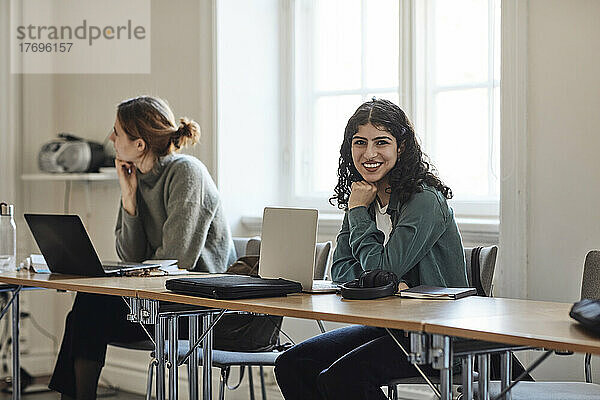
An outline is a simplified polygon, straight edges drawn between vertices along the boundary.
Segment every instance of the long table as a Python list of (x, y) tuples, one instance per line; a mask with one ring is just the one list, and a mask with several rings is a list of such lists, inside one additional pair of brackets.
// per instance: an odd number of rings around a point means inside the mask
[[(367, 325), (409, 331), (421, 336), (428, 335), (428, 354), (436, 353), (437, 365), (441, 375), (441, 390), (443, 398), (451, 398), (452, 337), (499, 343), (508, 345), (503, 355), (503, 388), (510, 384), (510, 351), (511, 346), (600, 354), (600, 338), (588, 332), (569, 317), (570, 303), (565, 303), (499, 298), (491, 298), (472, 296), (455, 301), (437, 300), (422, 300), (393, 297), (367, 301), (354, 301), (342, 299), (339, 295), (329, 294), (312, 295), (306, 294), (291, 295), (284, 298), (253, 299), (230, 301), (209, 299), (172, 293), (162, 288), (147, 289), (138, 291), (138, 299), (169, 301), (183, 304), (319, 320)], [(465, 357), (463, 367), (470, 383), (472, 372), (471, 357)], [(489, 379), (486, 373), (480, 375), (480, 390), (487, 390)], [(464, 399), (472, 399), (471, 385), (464, 381), (467, 387)], [(479, 359), (479, 365), (490, 363), (485, 353)], [(430, 360), (433, 358), (421, 355), (421, 359)]]
[[(345, 300), (334, 294), (296, 294), (285, 297), (241, 300), (217, 300), (177, 294), (165, 290), (164, 282), (171, 277), (143, 277), (87, 278), (59, 275), (34, 274), (23, 272), (0, 274), (0, 281), (18, 287), (27, 286), (121, 296), (135, 300), (139, 314), (156, 318), (156, 338), (164, 337), (167, 329), (170, 338), (177, 337), (173, 317), (169, 323), (170, 313), (158, 314), (158, 302), (165, 301), (201, 307), (205, 329), (214, 322), (214, 316), (224, 310), (231, 310), (373, 326), (394, 329), (400, 329), (430, 338), (428, 352), (436, 354), (441, 376), (443, 398), (450, 398), (450, 373), (452, 365), (452, 347), (451, 336), (524, 346), (540, 347), (556, 350), (600, 354), (600, 338), (589, 334), (567, 316), (572, 304), (511, 299), (470, 297), (454, 301), (406, 299), (395, 297), (366, 301)], [(211, 361), (212, 332), (209, 328), (203, 340), (204, 363), (203, 372), (203, 398), (211, 399)], [(157, 398), (165, 398), (164, 387), (165, 368), (164, 343), (156, 340), (156, 352), (158, 360), (157, 387)], [(176, 367), (169, 374), (169, 398), (177, 398), (176, 379)], [(169, 357), (176, 357), (176, 340), (169, 340)], [(18, 335), (18, 319), (13, 318), (13, 335)], [(13, 399), (19, 399), (18, 387), (13, 393)], [(16, 299), (12, 306), (18, 305), (18, 290), (15, 290)]]
[[(522, 346), (557, 351), (599, 354), (600, 337), (593, 335), (568, 316), (572, 303), (565, 303), (497, 298), (471, 297), (466, 301), (449, 305), (455, 312), (443, 318), (433, 318), (426, 321), (424, 327), (425, 334), (441, 336), (445, 338), (454, 337), (507, 344), (507, 350), (501, 354), (501, 375), (502, 389), (510, 387), (512, 353), (509, 346)], [(479, 396), (486, 399), (489, 385), (489, 356), (481, 353), (478, 357), (479, 371)], [(468, 354), (463, 359), (463, 400), (473, 399), (472, 374), (472, 356)], [(543, 362), (551, 352), (547, 351), (533, 365)], [(510, 391), (504, 398), (510, 400)]]
[(573, 304), (569, 303), (550, 302), (501, 298), (487, 298), (474, 296), (469, 298), (465, 302), (448, 303), (448, 307), (454, 311), (443, 318), (428, 318), (425, 322), (424, 331), (433, 334), (439, 334), (488, 341), (552, 349), (559, 351), (568, 351), (595, 354), (600, 354), (600, 337), (594, 335), (570, 318), (568, 314)]
[[(214, 315), (221, 310), (229, 310), (261, 313), (355, 324), (362, 324), (414, 331), (423, 331), (423, 319), (427, 316), (444, 316), (443, 312), (436, 313), (437, 306), (433, 303), (425, 301), (411, 301), (411, 307), (401, 306), (408, 301), (399, 298), (383, 299), (366, 302), (341, 300), (339, 296), (332, 294), (296, 294), (281, 298), (275, 298), (229, 301), (209, 299), (175, 294), (165, 290), (165, 281), (172, 277), (126, 277), (88, 278), (68, 275), (38, 274), (25, 271), (0, 274), (0, 282), (16, 286), (14, 305), (18, 305), (18, 289), (23, 286), (121, 296), (146, 302), (136, 306), (138, 313), (147, 315), (146, 322), (155, 322), (155, 337), (159, 338), (168, 335), (170, 365), (176, 365), (177, 350), (175, 346), (177, 341), (175, 313), (166, 313), (158, 315), (158, 302), (165, 301), (203, 307), (202, 314), (205, 328), (212, 323)], [(212, 394), (211, 381), (210, 355), (213, 331), (209, 330), (203, 342), (204, 359), (203, 372), (203, 398), (210, 399)], [(157, 378), (157, 399), (165, 398), (164, 388), (165, 367), (164, 344), (157, 340), (155, 352), (158, 359)], [(169, 398), (177, 398), (177, 369), (172, 367), (169, 376)], [(13, 335), (18, 336), (18, 319), (13, 318)], [(13, 392), (13, 399), (20, 399), (19, 389)], [(18, 369), (18, 352), (15, 358), (17, 362), (13, 371), (13, 376)], [(194, 276), (202, 276), (207, 274), (194, 274)], [(197, 365), (192, 358), (191, 365)]]

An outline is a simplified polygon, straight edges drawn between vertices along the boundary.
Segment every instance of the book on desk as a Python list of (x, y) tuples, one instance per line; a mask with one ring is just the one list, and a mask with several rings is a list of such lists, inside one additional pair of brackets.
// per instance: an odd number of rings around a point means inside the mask
[(423, 299), (439, 299), (454, 300), (477, 294), (477, 290), (474, 288), (454, 288), (421, 285), (400, 291), (398, 294), (401, 297)]

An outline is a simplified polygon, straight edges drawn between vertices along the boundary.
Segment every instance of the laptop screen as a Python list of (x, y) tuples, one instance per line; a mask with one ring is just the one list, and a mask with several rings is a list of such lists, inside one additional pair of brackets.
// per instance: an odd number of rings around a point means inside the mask
[(45, 259), (51, 272), (87, 276), (104, 276), (105, 274), (96, 252), (80, 218), (76, 215), (32, 214), (25, 214), (25, 218), (37, 244)]

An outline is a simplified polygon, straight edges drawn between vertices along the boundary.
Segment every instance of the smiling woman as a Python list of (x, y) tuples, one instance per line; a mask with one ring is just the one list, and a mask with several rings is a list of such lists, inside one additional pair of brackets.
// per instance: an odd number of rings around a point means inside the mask
[(419, 144), (413, 127), (403, 111), (393, 103), (387, 100), (374, 100), (362, 104), (349, 120), (345, 128), (338, 166), (338, 182), (334, 190), (335, 194), (330, 200), (331, 205), (335, 201), (340, 209), (349, 209), (352, 182), (366, 181), (376, 185), (378, 199), (387, 205), (392, 191), (397, 192), (399, 203), (405, 203), (415, 192), (421, 192), (423, 183), (436, 189), (447, 199), (452, 198), (452, 191), (431, 171), (432, 167), (423, 153)]
[(392, 135), (383, 129), (378, 128), (370, 123), (360, 126), (358, 132), (352, 137), (352, 155), (354, 164), (358, 167), (359, 171), (365, 180), (373, 183), (382, 180), (394, 166), (401, 152), (396, 140)]
[[(380, 269), (394, 273), (408, 286), (424, 285), (461, 287), (468, 286), (462, 242), (452, 210), (445, 201), (452, 197), (451, 190), (433, 173), (416, 139), (414, 129), (403, 111), (391, 101), (374, 99), (359, 106), (348, 122), (340, 152), (337, 184), (334, 196), (330, 200), (346, 211), (341, 231), (338, 235), (331, 273), (334, 281), (346, 282), (357, 278), (366, 271)], [(275, 371), (279, 385), (286, 399), (315, 398), (340, 399), (384, 399), (380, 386), (393, 378), (417, 376), (415, 369), (383, 328), (353, 326), (326, 333), (293, 347), (278, 358)], [(395, 335), (407, 347), (408, 339), (402, 333)]]

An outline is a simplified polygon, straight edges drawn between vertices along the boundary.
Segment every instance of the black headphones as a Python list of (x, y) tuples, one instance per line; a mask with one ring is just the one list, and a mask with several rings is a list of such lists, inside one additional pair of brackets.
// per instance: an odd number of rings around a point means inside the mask
[(345, 283), (340, 286), (342, 297), (348, 299), (363, 300), (380, 298), (394, 295), (397, 291), (400, 280), (394, 272), (380, 269), (363, 271), (358, 279)]

